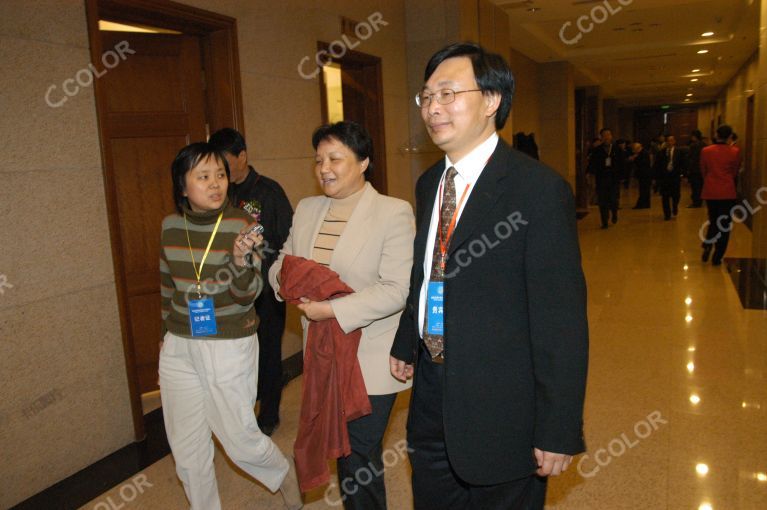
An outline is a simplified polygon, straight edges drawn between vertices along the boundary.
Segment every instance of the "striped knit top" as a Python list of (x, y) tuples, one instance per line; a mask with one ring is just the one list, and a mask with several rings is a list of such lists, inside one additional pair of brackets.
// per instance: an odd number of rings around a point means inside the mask
[(264, 287), (260, 269), (261, 260), (253, 256), (253, 267), (241, 268), (235, 266), (232, 253), (234, 242), (241, 229), (251, 223), (252, 219), (242, 210), (232, 207), (227, 199), (221, 209), (199, 213), (184, 207), (194, 259), (198, 269), (219, 214), (223, 209), (223, 217), (201, 274), (202, 295), (213, 299), (215, 308), (217, 335), (210, 337), (192, 337), (187, 300), (198, 299), (195, 274), (185, 227), (184, 216), (177, 214), (168, 215), (163, 221), (162, 226), (160, 260), (162, 315), (165, 330), (182, 337), (201, 339), (233, 339), (253, 335), (256, 331), (259, 322), (254, 309), (254, 301)]
[(331, 198), (330, 205), (315, 241), (312, 253), (312, 259), (322, 265), (328, 267), (337, 243), (366, 188), (364, 185), (360, 190), (347, 197), (340, 199)]

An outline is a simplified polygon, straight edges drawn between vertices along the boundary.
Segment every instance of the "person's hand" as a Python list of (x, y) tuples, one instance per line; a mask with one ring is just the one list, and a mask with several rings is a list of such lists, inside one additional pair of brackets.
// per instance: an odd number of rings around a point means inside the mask
[(557, 476), (566, 471), (572, 461), (572, 456), (568, 455), (544, 451), (534, 447), (534, 453), (539, 469), (535, 472), (539, 476), (547, 476), (552, 475)]
[(249, 253), (254, 253), (255, 257), (257, 255), (254, 251), (255, 248), (263, 244), (263, 236), (249, 231), (258, 224), (254, 223), (243, 228), (235, 239), (233, 249), (234, 262), (236, 266), (242, 267), (246, 265), (245, 256)]
[(406, 380), (412, 378), (414, 372), (414, 368), (413, 364), (408, 364), (404, 361), (397, 359), (390, 355), (390, 371), (393, 377), (398, 380), (402, 382), (406, 382)]
[(312, 301), (307, 298), (303, 297), (301, 299), (302, 303), (297, 306), (304, 314), (309, 319), (313, 321), (320, 321), (328, 319), (335, 318), (335, 314), (329, 301)]

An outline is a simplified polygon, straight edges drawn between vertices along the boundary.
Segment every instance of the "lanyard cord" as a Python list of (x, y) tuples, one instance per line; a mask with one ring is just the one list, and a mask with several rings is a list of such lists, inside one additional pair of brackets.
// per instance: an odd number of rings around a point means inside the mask
[(185, 212), (184, 215), (185, 229), (189, 248), (193, 267), (197, 280), (197, 285), (196, 285), (199, 298), (202, 299), (201, 290), (201, 276), (206, 259), (208, 255), (214, 239), (216, 235), (223, 217), (223, 210), (219, 215), (213, 231), (210, 237), (205, 251), (200, 263), (199, 271), (196, 265), (195, 261), (188, 228), (187, 218)]

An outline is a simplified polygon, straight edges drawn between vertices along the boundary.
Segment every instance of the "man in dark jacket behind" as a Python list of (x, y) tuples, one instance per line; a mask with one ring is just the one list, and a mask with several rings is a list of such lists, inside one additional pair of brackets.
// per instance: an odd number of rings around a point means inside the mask
[(662, 198), (663, 203), (664, 219), (667, 221), (677, 216), (681, 192), (681, 177), (685, 171), (686, 159), (683, 151), (676, 147), (676, 141), (673, 135), (666, 136), (666, 147), (659, 152), (656, 158), (654, 171)]
[(635, 142), (632, 146), (633, 153), (629, 158), (629, 162), (633, 167), (634, 173), (639, 183), (639, 197), (636, 204), (632, 209), (646, 209), (650, 208), (651, 196), (652, 172), (650, 161), (650, 156), (647, 150), (644, 149), (641, 143)]
[(269, 284), (268, 272), (288, 236), (292, 221), (293, 209), (283, 189), (276, 181), (260, 174), (249, 164), (244, 137), (235, 129), (225, 128), (214, 133), (208, 142), (223, 153), (230, 167), (230, 190), (233, 206), (241, 208), (249, 207), (245, 210), (264, 227), (265, 250), (261, 268), (265, 287), (254, 303), (260, 321), (257, 332), (259, 347), (259, 371), (257, 395), (260, 401), (258, 420), (259, 427), (267, 435), (271, 435), (279, 423), (279, 408), (283, 383), (281, 345), (286, 319), (286, 306), (284, 302), (278, 302)]

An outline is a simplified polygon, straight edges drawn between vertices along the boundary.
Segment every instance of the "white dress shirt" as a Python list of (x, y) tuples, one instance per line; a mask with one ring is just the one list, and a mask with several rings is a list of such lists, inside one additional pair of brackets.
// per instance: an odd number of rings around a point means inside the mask
[[(488, 139), (478, 146), (458, 162), (454, 163), (450, 161), (449, 157), (445, 155), (445, 169), (441, 179), (443, 183), (448, 167), (454, 166), (457, 172), (455, 180), (457, 214), (456, 219), (456, 228), (471, 193), (485, 166), (495, 150), (499, 139), (498, 135), (494, 132)], [(434, 202), (428, 234), (423, 268), (424, 272), (424, 278), (419, 297), (418, 323), (419, 327), (419, 335), (423, 337), (423, 331), (427, 293), (431, 270), (435, 238), (437, 234), (440, 212), (440, 199), (439, 194), (444, 188), (444, 184), (437, 188), (434, 198)], [(467, 184), (469, 186), (463, 202), (458, 206)]]

